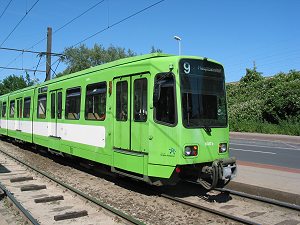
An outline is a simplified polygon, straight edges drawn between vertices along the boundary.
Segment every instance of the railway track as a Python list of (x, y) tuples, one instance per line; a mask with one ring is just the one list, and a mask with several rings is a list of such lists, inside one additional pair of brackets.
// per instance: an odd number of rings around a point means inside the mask
[(288, 203), (281, 201), (276, 200), (260, 196), (258, 196), (246, 193), (233, 190), (225, 188), (221, 188), (223, 189), (215, 189), (218, 191), (232, 195), (233, 195), (237, 196), (254, 200), (259, 201), (277, 206), (286, 208), (300, 211), (300, 205), (297, 205)]
[[(300, 206), (274, 200), (258, 196), (248, 194), (227, 189), (219, 189), (205, 193), (205, 191), (198, 195), (194, 195), (195, 191), (190, 191), (189, 194), (174, 192), (167, 190), (163, 190), (160, 194), (161, 197), (195, 208), (215, 214), (243, 224), (254, 224), (252, 225), (261, 224), (292, 225), (300, 224)], [(188, 182), (190, 184), (185, 183), (185, 188), (180, 189), (189, 189), (193, 185), (193, 189), (199, 189), (199, 185), (194, 183)]]
[(189, 206), (198, 209), (214, 214), (218, 216), (224, 217), (236, 222), (249, 225), (256, 225), (260, 224), (253, 221), (249, 220), (236, 216), (230, 214), (223, 211), (214, 209), (198, 204), (192, 203), (194, 202), (184, 200), (180, 198), (165, 194), (161, 194), (160, 196), (167, 199), (181, 203), (187, 206)]
[[(284, 207), (251, 199), (245, 197), (237, 196), (233, 193), (229, 193), (228, 190), (223, 190), (208, 192), (206, 192), (197, 185), (191, 184), (180, 184), (179, 186), (168, 188), (155, 188), (156, 193), (151, 192), (149, 187), (142, 183), (133, 182), (128, 179), (121, 179), (110, 178), (113, 180), (117, 180), (118, 185), (123, 188), (121, 192), (127, 192), (131, 193), (134, 190), (133, 194), (138, 197), (132, 199), (128, 198), (133, 202), (128, 202), (128, 205), (134, 203), (132, 209), (139, 211), (136, 201), (140, 198), (148, 199), (150, 201), (145, 202), (144, 208), (150, 205), (151, 206), (150, 200), (155, 199), (154, 201), (157, 206), (164, 204), (170, 204), (183, 209), (182, 214), (187, 214), (192, 217), (196, 215), (201, 215), (202, 222), (197, 223), (193, 222), (189, 223), (184, 220), (173, 220), (174, 222), (169, 222), (168, 224), (178, 223), (195, 224), (203, 224), (207, 223), (218, 224), (279, 224), (277, 225), (287, 224), (292, 225), (300, 223), (299, 213), (294, 209), (288, 209)], [(155, 224), (162, 223), (167, 224), (163, 217), (159, 216), (159, 220), (147, 220), (144, 216), (143, 221), (147, 221), (148, 224)], [(20, 156), (21, 150), (16, 150), (16, 152), (12, 151), (8, 153)], [(34, 153), (21, 151), (25, 154), (30, 156), (28, 157), (36, 157)], [(158, 208), (153, 208), (152, 215), (162, 211)], [(47, 161), (52, 161), (40, 155), (39, 160), (43, 161), (42, 157)], [(112, 188), (105, 182), (108, 189)], [(83, 176), (85, 177), (89, 175), (85, 172)], [(81, 182), (87, 182), (83, 178)], [(27, 162), (31, 161), (26, 157)], [(168, 208), (164, 210), (170, 212)], [(101, 185), (101, 183), (97, 183), (97, 185)], [(136, 193), (141, 193), (141, 197), (140, 195)], [(123, 207), (116, 207), (123, 209)], [(56, 173), (51, 173), (55, 175)], [(184, 216), (184, 218), (189, 218)]]
[(0, 150), (0, 165), (1, 169), (0, 176), (0, 187), (2, 194), (6, 196), (22, 214), (26, 220), (32, 224), (60, 224), (61, 220), (65, 224), (143, 224), (142, 222), (98, 200), (89, 196), (74, 188), (27, 164), (9, 154)]

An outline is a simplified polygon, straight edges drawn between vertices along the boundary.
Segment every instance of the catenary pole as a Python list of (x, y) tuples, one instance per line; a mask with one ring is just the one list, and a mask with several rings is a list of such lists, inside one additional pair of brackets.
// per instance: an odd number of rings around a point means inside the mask
[(49, 27), (47, 29), (47, 45), (46, 62), (46, 77), (45, 81), (50, 80), (51, 78), (51, 61), (52, 39), (52, 29), (53, 28)]

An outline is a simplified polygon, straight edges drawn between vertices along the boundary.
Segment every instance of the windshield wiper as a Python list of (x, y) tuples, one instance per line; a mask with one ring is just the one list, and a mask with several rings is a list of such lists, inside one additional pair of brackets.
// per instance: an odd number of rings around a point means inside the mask
[(211, 134), (211, 127), (207, 126), (209, 125), (204, 125), (204, 129), (207, 134)]

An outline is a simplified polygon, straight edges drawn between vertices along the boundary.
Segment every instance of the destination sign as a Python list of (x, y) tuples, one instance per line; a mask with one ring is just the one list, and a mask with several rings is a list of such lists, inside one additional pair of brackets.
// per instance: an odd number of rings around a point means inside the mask
[(214, 76), (219, 76), (223, 74), (223, 67), (219, 64), (205, 60), (191, 59), (181, 59), (179, 65), (180, 63), (180, 72), (181, 74), (194, 75), (206, 73), (209, 73), (209, 75)]

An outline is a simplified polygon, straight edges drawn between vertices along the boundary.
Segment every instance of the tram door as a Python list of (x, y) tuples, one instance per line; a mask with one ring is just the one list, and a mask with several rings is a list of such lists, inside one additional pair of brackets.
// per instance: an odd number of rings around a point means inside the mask
[(148, 110), (149, 105), (148, 96), (149, 96), (148, 83), (149, 74), (141, 74), (143, 75), (133, 76), (131, 83), (132, 91), (131, 89), (132, 98), (131, 113), (132, 111), (131, 118), (131, 150), (140, 152), (144, 152), (144, 151), (148, 152), (149, 134)]
[(121, 149), (130, 150), (130, 77), (121, 77), (123, 78), (118, 78), (114, 80), (114, 85), (113, 89), (115, 97), (114, 98), (114, 114), (115, 112), (114, 121), (114, 148)]
[(114, 148), (134, 151), (141, 152), (148, 150), (148, 143), (149, 139), (148, 130), (148, 87), (148, 82), (149, 74), (143, 74), (127, 77), (118, 78), (114, 80), (114, 86), (113, 88), (115, 96), (114, 97), (114, 109), (115, 113), (114, 124)]
[(58, 124), (62, 118), (62, 91), (60, 90), (54, 90), (56, 91), (51, 91), (50, 94), (51, 101), (50, 102), (51, 106), (50, 107), (50, 136), (53, 137), (60, 138), (61, 136), (60, 131), (58, 128)]

